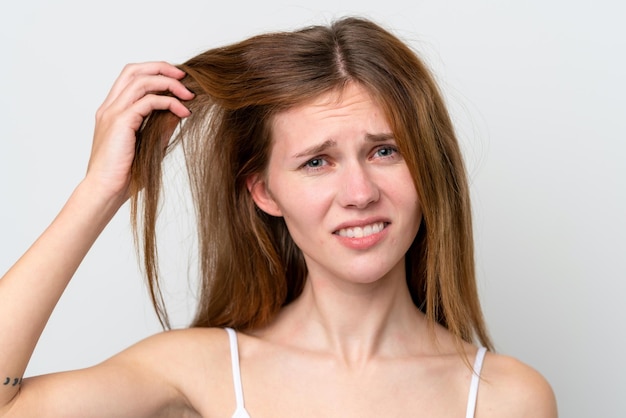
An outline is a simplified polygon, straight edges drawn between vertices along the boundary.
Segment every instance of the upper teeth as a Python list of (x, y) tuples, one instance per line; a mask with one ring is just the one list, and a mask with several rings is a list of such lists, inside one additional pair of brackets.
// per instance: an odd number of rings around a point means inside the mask
[(356, 227), (340, 229), (337, 233), (342, 237), (355, 238), (359, 238), (368, 236), (379, 232), (383, 230), (384, 226), (384, 222), (378, 222), (373, 224), (362, 227)]

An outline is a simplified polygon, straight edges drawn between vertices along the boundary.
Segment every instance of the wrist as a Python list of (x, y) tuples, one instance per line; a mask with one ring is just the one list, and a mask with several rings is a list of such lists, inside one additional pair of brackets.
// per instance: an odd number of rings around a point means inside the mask
[(100, 214), (105, 222), (108, 222), (119, 209), (129, 198), (128, 187), (123, 188), (121, 190), (109, 187), (94, 179), (86, 176), (75, 189), (70, 200), (78, 200), (81, 208), (86, 212), (92, 211), (95, 213)]
[(87, 175), (79, 184), (76, 190), (89, 196), (100, 204), (116, 206), (118, 208), (126, 202), (130, 196), (128, 183), (116, 185), (112, 185), (99, 179), (94, 176)]

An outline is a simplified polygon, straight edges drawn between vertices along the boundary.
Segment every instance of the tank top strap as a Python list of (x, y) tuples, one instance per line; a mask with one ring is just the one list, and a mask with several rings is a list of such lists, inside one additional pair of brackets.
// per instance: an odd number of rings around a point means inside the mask
[(485, 347), (481, 347), (477, 350), (475, 361), (473, 367), (472, 377), (470, 385), (466, 414), (466, 418), (472, 418), (475, 416), (475, 412), (477, 400), (478, 391), (480, 380), (481, 371), (485, 355), (487, 351)]
[(233, 418), (250, 418), (244, 406), (244, 402), (239, 360), (238, 345), (236, 332), (231, 328), (225, 328), (226, 332), (228, 333), (230, 346), (231, 362), (232, 375), (236, 402), (236, 409), (232, 417)]

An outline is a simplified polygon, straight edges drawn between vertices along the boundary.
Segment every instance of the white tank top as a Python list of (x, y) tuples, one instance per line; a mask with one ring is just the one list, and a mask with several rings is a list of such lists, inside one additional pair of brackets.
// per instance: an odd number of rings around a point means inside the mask
[[(236, 403), (236, 410), (231, 418), (250, 418), (249, 413), (245, 410), (239, 362), (238, 345), (236, 333), (232, 328), (225, 328), (229, 336), (232, 370)], [(466, 411), (466, 418), (473, 418), (475, 414), (476, 403), (480, 379), (480, 375), (484, 358), (487, 351), (485, 347), (480, 347), (477, 352), (474, 364)]]

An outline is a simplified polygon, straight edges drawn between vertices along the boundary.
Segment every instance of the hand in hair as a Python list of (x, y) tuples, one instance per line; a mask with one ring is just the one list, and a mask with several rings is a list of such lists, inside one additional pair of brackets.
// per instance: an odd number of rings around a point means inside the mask
[[(194, 96), (179, 80), (186, 76), (183, 71), (165, 62), (151, 62), (139, 64), (129, 64), (122, 71), (105, 100), (96, 113), (96, 124), (91, 154), (86, 179), (91, 181), (110, 197), (120, 196), (126, 198), (129, 181), (130, 169), (135, 153), (136, 132), (141, 126), (145, 117), (155, 110), (170, 110), (176, 117), (183, 118), (189, 116), (190, 112), (180, 101), (189, 100)], [(172, 93), (167, 95), (161, 93)]]
[[(91, 246), (127, 197), (131, 168), (135, 155), (137, 132), (146, 117), (154, 111), (172, 112), (173, 120), (189, 116), (190, 112), (181, 101), (188, 100), (195, 96), (179, 82), (186, 74), (170, 64), (159, 62), (129, 65), (122, 72), (98, 112), (91, 156), (85, 180), (78, 185), (54, 221), (28, 250), (6, 273), (0, 280), (0, 335), (12, 338), (0, 338), (0, 370), (3, 374), (0, 390), (0, 416), (83, 416), (87, 405), (91, 416), (97, 411), (103, 416), (129, 416), (153, 416), (160, 403), (169, 403), (170, 384), (154, 378), (151, 373), (143, 374), (132, 367), (121, 367), (132, 371), (126, 380), (119, 371), (110, 374), (116, 367), (96, 367), (80, 373), (53, 374), (43, 378), (22, 378), (32, 353), (44, 327), (68, 283)], [(134, 392), (130, 402), (119, 401), (96, 405), (102, 393), (111, 393), (113, 381), (117, 389), (125, 384), (127, 389), (117, 393), (131, 393), (133, 387), (145, 390), (155, 381), (160, 389), (150, 390), (149, 396)], [(78, 392), (80, 402), (72, 401), (63, 394)], [(131, 400), (149, 398), (154, 400), (151, 405), (143, 401), (138, 404)]]

